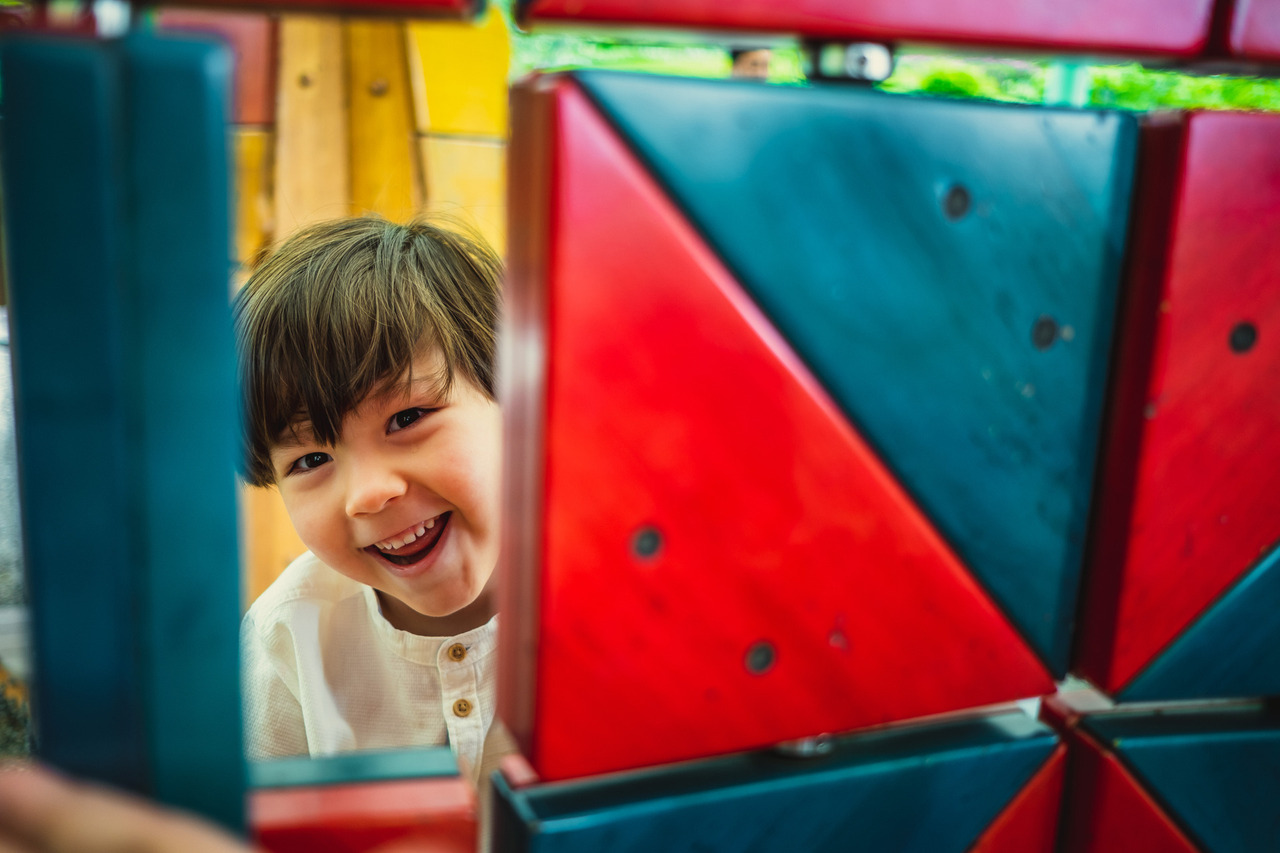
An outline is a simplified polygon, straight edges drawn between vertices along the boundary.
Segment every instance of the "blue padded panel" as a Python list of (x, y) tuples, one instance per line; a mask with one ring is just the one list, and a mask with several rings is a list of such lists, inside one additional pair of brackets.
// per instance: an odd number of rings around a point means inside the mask
[[(892, 96), (853, 88), (794, 88), (589, 71), (577, 75), (582, 85), (806, 362), (1056, 674), (1065, 672), (1098, 439), (1135, 157), (1136, 121), (1125, 115)], [(1040, 318), (1046, 338), (1032, 342)]]
[[(190, 37), (138, 35), (125, 40), (132, 223), (129, 268), (136, 334), (123, 341), (134, 372), (126, 387), (136, 419), (131, 433), (140, 523), (141, 594), (145, 603), (143, 647), (147, 678), (148, 733), (153, 796), (235, 826), (242, 821), (245, 775), (240, 718), (238, 638), (240, 587), (235, 469), (239, 444), (238, 399), (229, 294), (232, 268), (229, 149), (231, 55), (221, 44)], [(175, 543), (180, 543), (181, 566), (175, 565)]]
[(249, 765), (250, 784), (256, 788), (296, 787), (346, 784), (380, 781), (458, 776), (457, 762), (450, 746), (384, 751), (358, 751), (323, 757), (300, 756), (257, 761)]
[(1047, 759), (1058, 741), (1049, 729), (1018, 713), (998, 717), (850, 737), (837, 741), (831, 755), (801, 760), (767, 753), (746, 754), (588, 780), (511, 789), (495, 775), (495, 850), (552, 853), (651, 851), (798, 851), (893, 850), (899, 853), (965, 851)]
[(1110, 744), (1177, 823), (1192, 834), (1202, 849), (1216, 853), (1253, 853), (1280, 849), (1280, 772), (1280, 716), (1273, 710), (1249, 708), (1228, 711), (1188, 713), (1166, 711), (1162, 714), (1088, 718), (1086, 728)]
[(1182, 634), (1119, 695), (1122, 701), (1175, 700), (1197, 698), (1270, 696), (1280, 695), (1280, 592), (1280, 547), (1268, 555)]
[(244, 783), (238, 679), (239, 578), (234, 467), (239, 434), (229, 305), (230, 238), (227, 131), (230, 60), (225, 48), (206, 41), (140, 36), (114, 42), (43, 38), (15, 39), (4, 46), (6, 224), (10, 251), (15, 388), (36, 666), (37, 750), (44, 758), (76, 774), (102, 779), (204, 814), (232, 828), (242, 828)]
[(126, 512), (131, 465), (127, 444), (132, 425), (125, 400), (127, 373), (123, 344), (128, 313), (123, 276), (124, 216), (123, 92), (117, 52), (106, 43), (25, 37), (7, 40), (2, 46), (4, 191), (17, 429), (27, 578), (32, 621), (34, 709), (38, 754), (63, 769), (138, 791), (145, 791), (147, 777), (136, 627), (141, 609), (126, 569), (137, 563), (135, 525)]

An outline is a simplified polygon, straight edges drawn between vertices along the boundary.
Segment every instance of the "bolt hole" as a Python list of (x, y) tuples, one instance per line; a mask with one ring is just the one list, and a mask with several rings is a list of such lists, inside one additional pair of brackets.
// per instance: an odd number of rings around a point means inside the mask
[(959, 184), (955, 184), (950, 187), (944, 196), (942, 204), (944, 213), (947, 218), (953, 221), (963, 218), (970, 211), (972, 204), (972, 198), (967, 188)]
[(386, 94), (389, 90), (389, 84), (387, 80), (379, 77), (370, 83), (368, 89), (371, 95), (375, 97), (380, 97)]
[(745, 665), (748, 671), (755, 675), (761, 675), (771, 669), (775, 661), (776, 655), (774, 646), (769, 641), (761, 641), (754, 644), (748, 651), (745, 658)]
[(312, 84), (312, 78), (308, 74), (304, 73), (298, 77), (298, 85), (302, 88), (309, 88)]
[(1052, 346), (1058, 336), (1058, 325), (1052, 317), (1042, 315), (1035, 321), (1032, 331), (1032, 342), (1036, 349), (1045, 350)]
[(1256, 326), (1249, 322), (1241, 322), (1232, 329), (1229, 339), (1229, 344), (1233, 352), (1240, 354), (1246, 353), (1255, 345), (1258, 335)]
[(637, 557), (644, 559), (652, 559), (662, 547), (662, 536), (655, 528), (646, 527), (639, 530), (634, 536), (632, 544), (633, 551)]

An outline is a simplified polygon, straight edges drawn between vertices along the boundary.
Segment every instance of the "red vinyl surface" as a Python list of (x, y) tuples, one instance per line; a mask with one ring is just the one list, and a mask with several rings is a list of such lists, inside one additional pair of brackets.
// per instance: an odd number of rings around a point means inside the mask
[(250, 9), (256, 11), (283, 11), (287, 12), (314, 11), (330, 13), (340, 12), (356, 15), (383, 12), (390, 12), (405, 16), (441, 17), (471, 19), (477, 12), (478, 0), (170, 0), (170, 5), (188, 5), (206, 8)]
[(1103, 750), (1091, 739), (1076, 730), (1069, 738), (1070, 766), (1066, 804), (1062, 821), (1064, 835), (1060, 851), (1067, 853), (1197, 853), (1197, 848), (1176, 826), (1147, 792), (1124, 767), (1114, 754)]
[(158, 12), (158, 28), (168, 31), (189, 31), (213, 34), (226, 41), (234, 54), (234, 106), (233, 121), (238, 124), (266, 125), (274, 123), (275, 108), (276, 25), (274, 19), (264, 13), (171, 9), (165, 8)]
[(819, 38), (972, 44), (1051, 50), (1091, 50), (1195, 56), (1205, 47), (1209, 34), (1213, 0), (861, 0), (857, 3), (846, 0), (697, 0), (532, 0), (522, 14), (529, 21), (582, 21), (793, 33)]
[(1280, 0), (1235, 0), (1229, 41), (1231, 53), (1252, 59), (1267, 60), (1280, 60)]
[[(1180, 154), (1159, 157), (1177, 168), (1163, 183), (1148, 179), (1140, 216), (1166, 208), (1173, 187), (1173, 216), (1162, 244), (1148, 234), (1135, 252), (1169, 261), (1139, 269), (1121, 336), (1117, 391), (1099, 493), (1101, 504), (1077, 669), (1109, 693), (1120, 689), (1280, 538), (1280, 492), (1274, 487), (1280, 454), (1280, 302), (1275, 276), (1280, 253), (1280, 115), (1201, 113), (1188, 117)], [(1252, 326), (1254, 341), (1245, 351), (1234, 351), (1229, 341), (1243, 323)]]
[(308, 787), (256, 789), (250, 794), (249, 819), (255, 842), (271, 853), (332, 853), (344, 851), (384, 849), (390, 851), (397, 842), (413, 843), (412, 849), (437, 853), (471, 853), (477, 848), (476, 799), (474, 788), (462, 779), (456, 777)]
[(970, 849), (971, 853), (1053, 853), (1057, 848), (1058, 832), (1063, 796), (1067, 747), (1059, 744), (1044, 765), (1002, 812)]
[[(511, 267), (533, 279), (512, 278), (514, 323), (546, 323), (542, 531), (529, 539), (539, 556), (525, 570), (539, 573), (538, 595), (504, 600), (504, 629), (518, 640), (503, 667), (528, 667), (536, 676), (535, 698), (504, 696), (505, 716), (542, 779), (554, 780), (716, 754), (1048, 692), (1052, 683), (1031, 652), (729, 274), (572, 83), (521, 95), (550, 110), (554, 157), (542, 201), (516, 193), (513, 222), (547, 219), (548, 249), (521, 248), (547, 264), (541, 275), (516, 256)], [(648, 529), (660, 533), (656, 554), (637, 557), (632, 545)], [(754, 674), (745, 662), (766, 643), (774, 651), (771, 665)], [(540, 507), (526, 504), (507, 523), (527, 528)], [(521, 106), (516, 135), (539, 130)], [(515, 328), (515, 339), (536, 343), (542, 329)]]

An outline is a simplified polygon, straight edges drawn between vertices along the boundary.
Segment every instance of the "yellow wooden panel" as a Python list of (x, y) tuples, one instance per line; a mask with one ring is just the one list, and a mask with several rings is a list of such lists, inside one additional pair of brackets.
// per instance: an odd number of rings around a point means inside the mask
[(422, 159), (426, 169), (429, 212), (455, 217), (475, 227), (501, 255), (506, 250), (506, 145), (497, 141), (428, 136), (422, 138)]
[(276, 488), (245, 487), (242, 493), (242, 529), (245, 552), (243, 556), (246, 576), (244, 586), (246, 608), (267, 588), (292, 561), (307, 550), (293, 529)]
[(305, 16), (282, 16), (280, 23), (280, 67), (278, 90), (275, 201), (275, 234), (280, 238), (309, 222), (349, 215), (350, 205), (348, 130), (345, 105), (344, 41), (340, 19)]
[(478, 22), (411, 22), (408, 27), (418, 129), (420, 133), (437, 133), (507, 137), (509, 40), (506, 24), (495, 4), (490, 4), (486, 15)]
[(416, 139), (413, 123), (413, 96), (410, 88), (404, 23), (387, 20), (352, 20), (347, 27), (351, 197), (353, 213), (375, 212), (395, 221), (408, 220), (416, 211), (423, 194), (413, 189), (419, 180)]
[(273, 213), (270, 193), (272, 161), (271, 150), (273, 139), (270, 130), (235, 128), (233, 137), (235, 174), (235, 250), (241, 278), (247, 274), (247, 270), (261, 249), (271, 242)]

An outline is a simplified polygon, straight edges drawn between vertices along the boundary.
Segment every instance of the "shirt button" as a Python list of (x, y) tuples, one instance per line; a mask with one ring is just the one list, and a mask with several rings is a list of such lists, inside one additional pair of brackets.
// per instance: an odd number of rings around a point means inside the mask
[(453, 711), (457, 717), (464, 717), (468, 716), (472, 709), (471, 703), (465, 699), (458, 699), (453, 706)]
[(448, 655), (450, 659), (456, 662), (460, 662), (465, 659), (467, 652), (466, 647), (459, 643), (455, 643), (448, 648)]

